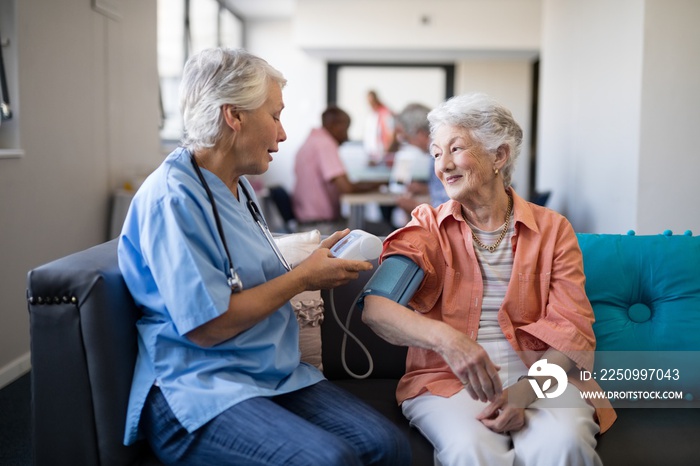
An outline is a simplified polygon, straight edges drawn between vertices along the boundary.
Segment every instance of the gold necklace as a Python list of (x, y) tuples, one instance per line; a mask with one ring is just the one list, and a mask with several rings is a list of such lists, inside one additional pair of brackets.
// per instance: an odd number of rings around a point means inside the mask
[[(508, 206), (505, 217), (505, 223), (498, 238), (496, 242), (491, 245), (485, 245), (475, 234), (472, 229), (472, 237), (475, 243), (480, 247), (489, 251), (490, 252), (494, 252), (505, 237), (508, 230), (513, 204), (513, 200), (511, 196), (509, 196), (509, 201)], [(466, 219), (463, 212), (462, 213), (463, 218), (466, 223)]]

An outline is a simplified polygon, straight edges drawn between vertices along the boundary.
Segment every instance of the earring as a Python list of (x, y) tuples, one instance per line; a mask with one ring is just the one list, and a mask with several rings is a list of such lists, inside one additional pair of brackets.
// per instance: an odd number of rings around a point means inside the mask
[(496, 168), (494, 170), (494, 175), (497, 176), (498, 176), (499, 170), (500, 169)]

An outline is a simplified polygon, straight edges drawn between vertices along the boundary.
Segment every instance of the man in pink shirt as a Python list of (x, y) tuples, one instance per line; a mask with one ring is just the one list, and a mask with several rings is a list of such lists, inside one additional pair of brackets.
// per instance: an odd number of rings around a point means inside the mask
[(323, 234), (347, 227), (347, 221), (340, 217), (340, 197), (342, 193), (364, 192), (378, 189), (380, 183), (370, 182), (352, 183), (349, 179), (345, 168), (339, 154), (339, 145), (348, 140), (348, 131), (350, 124), (350, 117), (346, 112), (335, 106), (330, 106), (322, 113), (322, 127), (313, 129), (297, 153), (295, 161), (295, 170), (296, 180), (292, 198), (295, 217), (302, 226), (318, 228)]

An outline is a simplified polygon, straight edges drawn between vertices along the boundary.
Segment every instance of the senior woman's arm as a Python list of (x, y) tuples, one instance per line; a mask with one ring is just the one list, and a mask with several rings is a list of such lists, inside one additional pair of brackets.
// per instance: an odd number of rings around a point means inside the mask
[(369, 262), (335, 258), (330, 252), (329, 247), (345, 235), (336, 233), (323, 242), (320, 248), (315, 251), (304, 261), (291, 271), (260, 285), (231, 294), (227, 311), (221, 315), (190, 331), (186, 335), (191, 341), (201, 346), (213, 346), (229, 339), (250, 328), (276, 311), (294, 296), (304, 291), (333, 288), (358, 278), (360, 271), (369, 270), (373, 267)]
[(434, 351), (442, 356), (473, 398), (485, 401), (493, 401), (499, 397), (502, 392), (502, 386), (498, 373), (498, 367), (492, 363), (485, 350), (469, 337), (443, 322), (428, 318), (384, 297), (370, 295), (365, 298), (362, 319), (376, 333), (387, 341), (396, 345), (416, 347)]
[(544, 313), (533, 322), (518, 328), (516, 332), (523, 332), (518, 336), (525, 349), (529, 348), (526, 342), (534, 338), (546, 343), (548, 347), (564, 354), (577, 366), (592, 370), (595, 345), (595, 335), (593, 331), (594, 314), (585, 290), (585, 279), (582, 256), (575, 233), (569, 222), (564, 220), (558, 226), (555, 238), (550, 240), (554, 242), (548, 298)]

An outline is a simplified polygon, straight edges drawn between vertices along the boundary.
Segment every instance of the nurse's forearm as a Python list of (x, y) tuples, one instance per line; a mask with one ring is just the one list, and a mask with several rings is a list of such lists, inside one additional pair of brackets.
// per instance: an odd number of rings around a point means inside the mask
[[(309, 257), (292, 270), (267, 282), (231, 295), (228, 310), (220, 316), (189, 332), (187, 336), (191, 341), (203, 346), (212, 346), (227, 340), (252, 327), (276, 311), (294, 296), (304, 291), (333, 288), (358, 278), (360, 271), (369, 271), (372, 267), (370, 262), (335, 258), (326, 247), (321, 247), (313, 252)], [(343, 237), (346, 232), (337, 236)], [(321, 245), (326, 246), (325, 242)]]
[(252, 288), (246, 289), (238, 293), (232, 293), (229, 302), (229, 306), (226, 312), (220, 316), (190, 331), (186, 336), (193, 342), (201, 346), (210, 347), (232, 338), (263, 320), (275, 312), (294, 296), (305, 289), (304, 282), (295, 273), (287, 273), (275, 279)]

